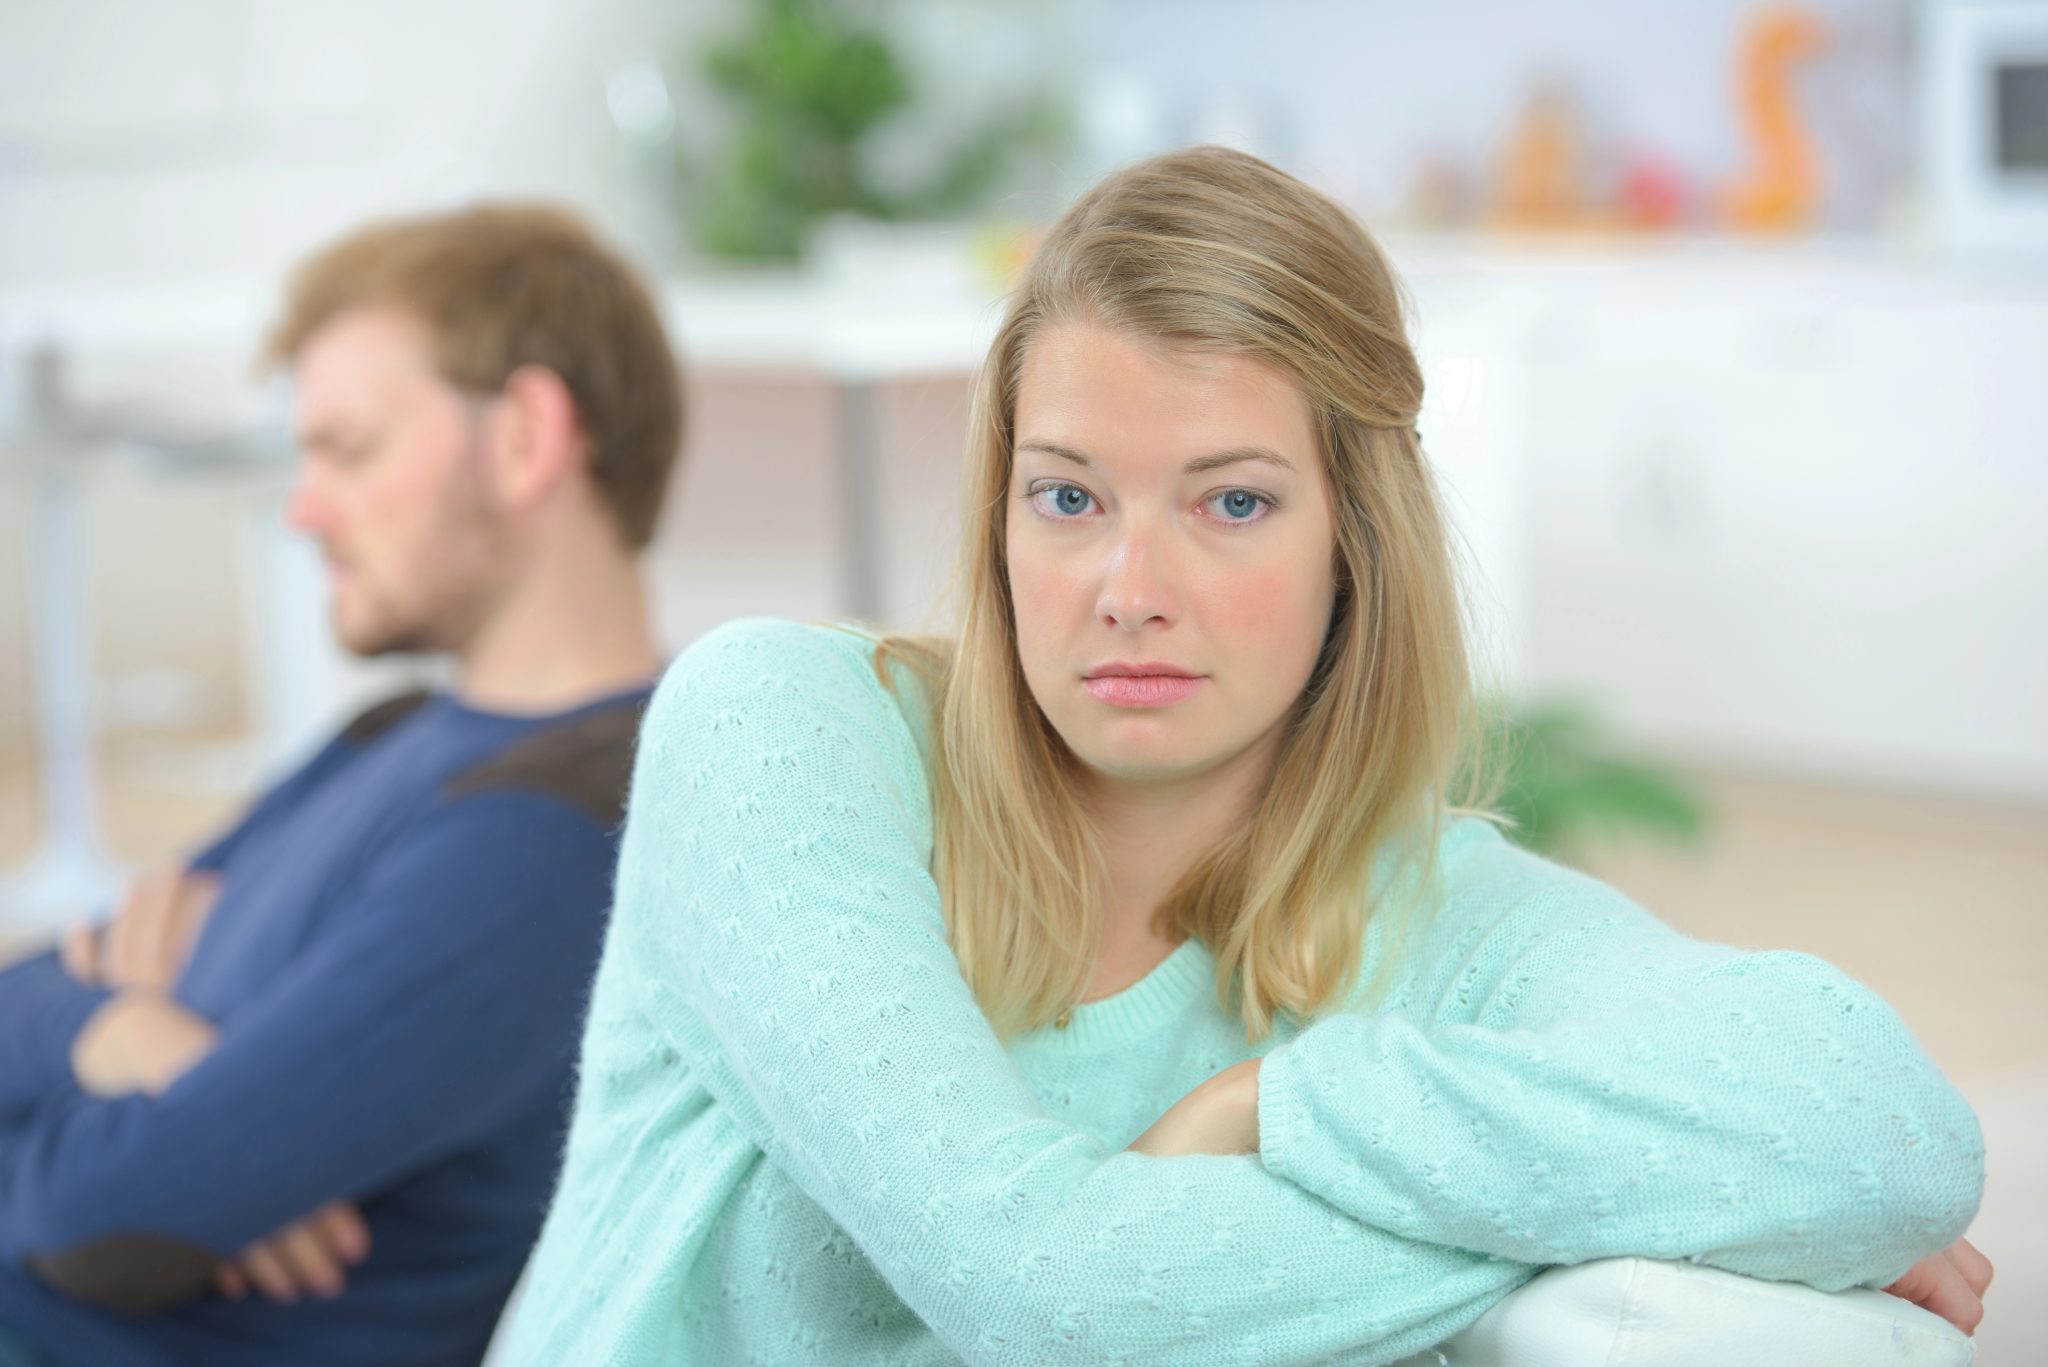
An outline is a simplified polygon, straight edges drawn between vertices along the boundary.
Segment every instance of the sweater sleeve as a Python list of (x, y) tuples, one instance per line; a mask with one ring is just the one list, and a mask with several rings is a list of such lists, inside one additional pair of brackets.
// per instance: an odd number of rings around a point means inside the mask
[(1785, 951), (1751, 953), (1682, 937), (1609, 887), (1492, 838), (1460, 878), (1460, 897), (1509, 911), (1466, 935), (1468, 954), (1439, 955), (1455, 966), (1432, 1024), (1396, 1014), (1343, 1014), (1317, 1023), (1266, 1057), (1260, 1075), (1261, 1162), (1358, 1218), (1411, 1236), (1534, 1262), (1573, 1263), (1622, 1254), (1687, 1259), (1746, 1275), (1833, 1290), (1885, 1284), (1965, 1232), (1981, 1200), (1984, 1147), (1974, 1115), (1882, 1000), (1818, 958)]
[[(63, 969), (56, 953), (41, 953), (0, 971), (0, 1124), (19, 1123), (30, 1109), (74, 1091), (68, 1054), (78, 1032), (97, 1009), (114, 994), (108, 988), (76, 982)], [(340, 739), (327, 743), (308, 761), (274, 787), (230, 828), (193, 853), (186, 862), (189, 872), (221, 872), (249, 831), (274, 818), (328, 771), (345, 750)], [(109, 909), (97, 908), (103, 921)]]
[(16, 1123), (28, 1112), (51, 1097), (72, 1090), (69, 1050), (78, 1032), (95, 1011), (112, 995), (107, 989), (78, 983), (65, 972), (55, 951), (46, 951), (0, 970), (0, 1125)]
[[(666, 1117), (578, 1114), (577, 1126), (629, 1125), (634, 1164), (621, 1199), (642, 1204), (675, 1190), (670, 1147), (701, 1131), (704, 1094), (861, 1249), (894, 1291), (956, 1355), (975, 1364), (1390, 1362), (1454, 1334), (1535, 1271), (1531, 1266), (1403, 1237), (1349, 1218), (1247, 1155), (1160, 1157), (1117, 1151), (1044, 1111), (977, 1006), (948, 945), (929, 862), (931, 830), (922, 768), (909, 727), (868, 666), (866, 645), (839, 632), (748, 622), (721, 628), (689, 649), (664, 676), (642, 731), (621, 855), (618, 893), (582, 1071), (613, 1076), (657, 1051), (677, 1056), (703, 1092), (664, 1077)], [(542, 1248), (547, 1274), (527, 1293), (563, 1307), (518, 1340), (515, 1361), (556, 1361), (573, 1352), (617, 1363), (660, 1360), (660, 1334), (600, 1333), (572, 1307), (602, 1304), (607, 1317), (631, 1319), (607, 1257), (655, 1267), (674, 1251), (640, 1246), (622, 1252), (597, 1231), (589, 1255)], [(580, 1172), (573, 1140), (557, 1205), (617, 1187), (622, 1175)], [(702, 1221), (682, 1207), (663, 1225), (679, 1249)], [(672, 1275), (641, 1279), (651, 1295), (673, 1295)], [(636, 1018), (650, 1033), (632, 1036), (617, 1027)]]

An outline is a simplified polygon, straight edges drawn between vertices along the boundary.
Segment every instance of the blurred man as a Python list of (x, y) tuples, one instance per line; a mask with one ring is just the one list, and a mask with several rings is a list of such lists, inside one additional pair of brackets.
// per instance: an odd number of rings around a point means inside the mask
[(368, 228), (325, 250), (297, 273), (267, 357), (294, 370), (300, 469), (288, 515), (324, 552), (335, 633), (354, 653), (447, 652), (456, 666), (453, 690), (397, 696), (363, 713), (189, 863), (139, 880), (107, 925), (77, 929), (60, 949), (0, 974), (0, 1360), (58, 1367), (254, 1363), (475, 1364), (536, 1235), (556, 1172), (582, 1007), (601, 944), (636, 721), (660, 668), (636, 554), (650, 541), (681, 433), (680, 377), (651, 299), (630, 270), (572, 219), (548, 209), (495, 207)]

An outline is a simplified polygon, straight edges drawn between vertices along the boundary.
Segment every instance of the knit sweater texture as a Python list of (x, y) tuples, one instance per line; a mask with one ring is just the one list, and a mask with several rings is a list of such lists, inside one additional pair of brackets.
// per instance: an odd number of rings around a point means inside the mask
[[(1681, 1260), (1827, 1290), (1883, 1285), (1965, 1232), (1981, 1201), (1984, 1147), (1974, 1114), (1883, 1000), (1820, 958), (1687, 939), (1609, 886), (1517, 847), (1484, 820), (1451, 821), (1439, 846), (1442, 894), (1396, 957), (1391, 991), (1246, 1044), (1243, 1025), (1219, 1005), (1212, 954), (1188, 939), (1138, 983), (1005, 1045), (978, 1008), (948, 946), (934, 880), (925, 708), (907, 675), (884, 687), (864, 637), (834, 628), (748, 620), (713, 631), (670, 666), (642, 728), (611, 920), (583, 1039), (577, 1101), (558, 1190), (505, 1336), (514, 1367), (568, 1364), (1385, 1364), (1420, 1353), (1466, 1326), (1545, 1266), (1627, 1254)], [(1260, 1055), (1257, 1154), (1153, 1157), (1125, 1147), (1206, 1077)], [(1383, 951), (1377, 921), (1363, 945), (1361, 984)], [(1382, 897), (1417, 885), (1378, 879)]]

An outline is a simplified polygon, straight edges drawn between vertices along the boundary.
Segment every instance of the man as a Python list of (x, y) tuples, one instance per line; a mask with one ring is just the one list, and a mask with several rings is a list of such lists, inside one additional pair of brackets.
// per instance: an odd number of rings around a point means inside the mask
[(453, 689), (393, 698), (358, 717), (189, 864), (139, 880), (110, 921), (0, 975), (0, 1360), (48, 1367), (258, 1363), (475, 1364), (537, 1233), (556, 1171), (582, 1009), (600, 948), (637, 719), (660, 668), (636, 554), (650, 541), (681, 433), (679, 374), (651, 299), (629, 269), (571, 218), (545, 208), (487, 207), (370, 227), (330, 247), (300, 268), (266, 357), (294, 370), (300, 471), (287, 516), (324, 551), (335, 633), (355, 653), (448, 652), (457, 667)]

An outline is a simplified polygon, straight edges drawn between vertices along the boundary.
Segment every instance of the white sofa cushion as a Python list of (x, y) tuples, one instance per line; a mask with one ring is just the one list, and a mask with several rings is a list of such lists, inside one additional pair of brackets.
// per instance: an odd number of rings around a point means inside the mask
[[(1975, 1341), (1929, 1311), (1871, 1289), (1827, 1294), (1801, 1285), (1763, 1281), (1697, 1265), (1628, 1256), (1548, 1269), (1503, 1299), (1470, 1327), (1432, 1350), (1403, 1360), (1391, 1367), (1968, 1367), (1975, 1359)], [(506, 1322), (524, 1284), (521, 1277), (483, 1367), (501, 1360)]]
[(1934, 1314), (1884, 1292), (1860, 1289), (1828, 1294), (1802, 1285), (1762, 1281), (1695, 1264), (1628, 1257), (1548, 1269), (1508, 1296), (1474, 1324), (1429, 1352), (1406, 1359), (1396, 1367), (1751, 1367), (1967, 1367), (1975, 1358), (1974, 1340)]

